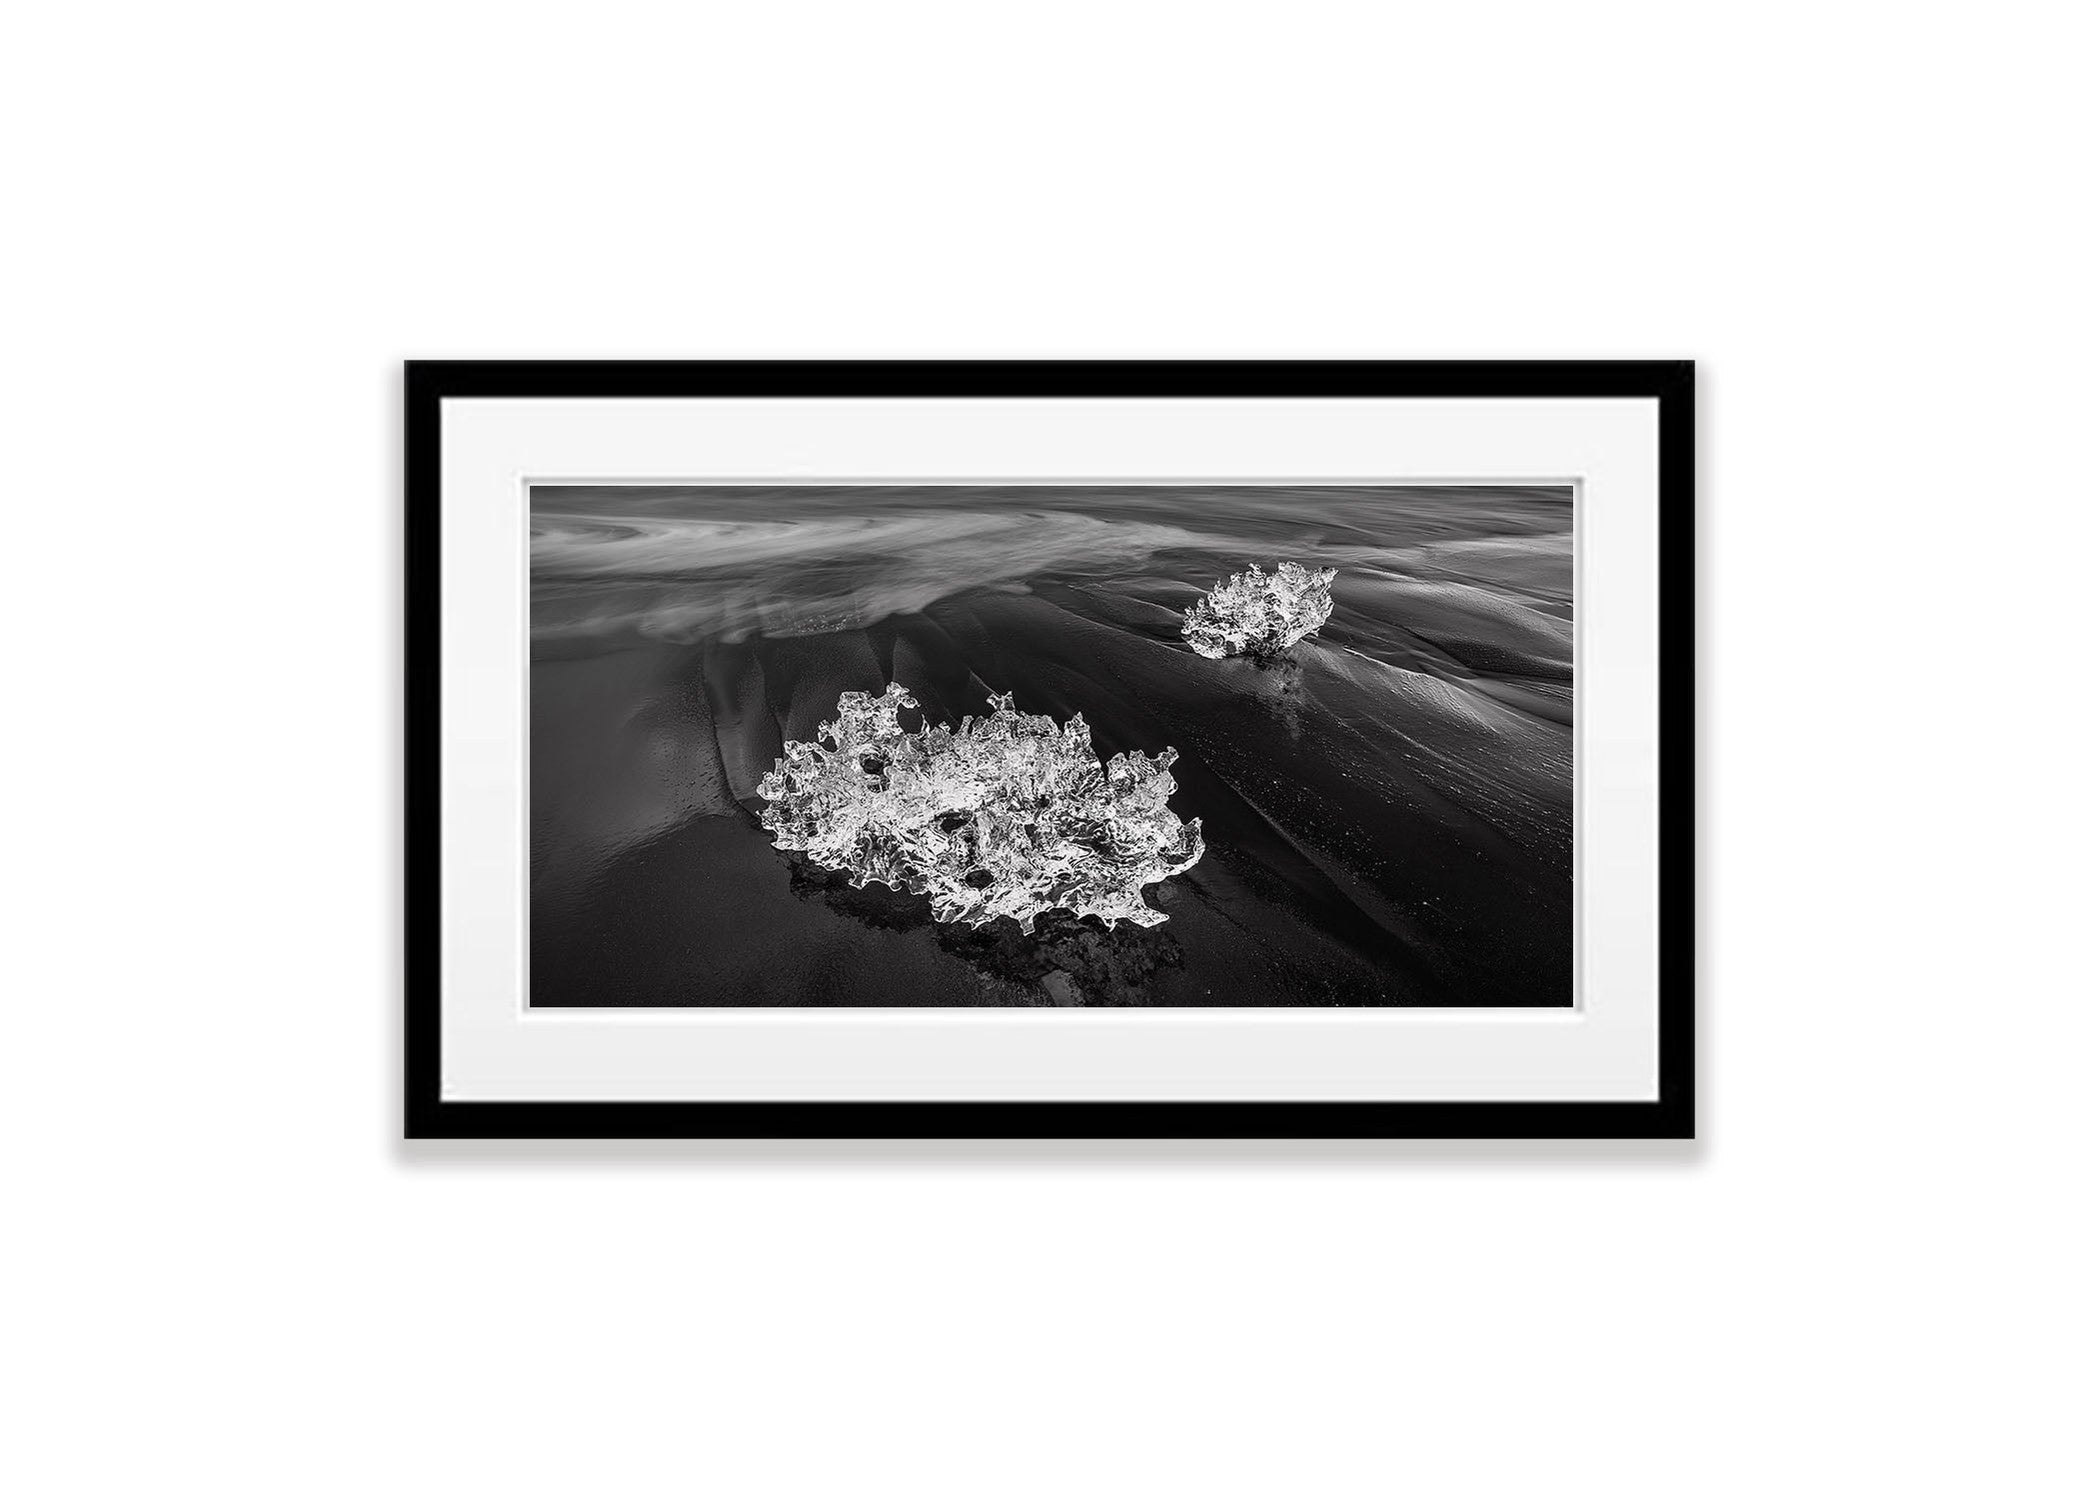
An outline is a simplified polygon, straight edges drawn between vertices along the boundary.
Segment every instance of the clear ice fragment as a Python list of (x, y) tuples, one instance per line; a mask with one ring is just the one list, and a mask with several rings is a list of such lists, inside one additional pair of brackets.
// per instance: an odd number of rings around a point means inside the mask
[(1278, 563), (1273, 574), (1263, 574), (1258, 565), (1220, 583), (1185, 613), (1182, 632), (1197, 653), (1215, 660), (1234, 655), (1279, 655), (1301, 640), (1315, 634), (1331, 615), (1333, 604), (1330, 586), (1337, 569), (1308, 569), (1287, 561)]
[(769, 803), (759, 817), (779, 848), (805, 852), (820, 865), (846, 872), (856, 888), (875, 880), (931, 899), (935, 919), (978, 926), (1008, 915), (1030, 930), (1037, 914), (1058, 909), (1149, 927), (1168, 919), (1142, 900), (1142, 888), (1191, 868), (1204, 851), (1199, 818), (1183, 823), (1167, 806), (1177, 752), (1117, 754), (1102, 765), (1081, 714), (1059, 727), (1051, 717), (1017, 712), (1008, 693), (992, 697), (990, 716), (906, 733), (898, 724), (898, 710), (918, 705), (906, 688), (892, 682), (879, 698), (853, 690), (840, 696), (837, 719), (820, 724), (814, 742), (792, 741), (756, 790)]

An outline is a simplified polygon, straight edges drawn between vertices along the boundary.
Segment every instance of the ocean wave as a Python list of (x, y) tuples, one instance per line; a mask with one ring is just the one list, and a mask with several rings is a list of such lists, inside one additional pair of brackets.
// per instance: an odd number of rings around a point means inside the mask
[(1106, 519), (1054, 510), (913, 512), (776, 521), (648, 516), (536, 516), (531, 541), (537, 636), (630, 630), (647, 638), (687, 643), (704, 637), (789, 636), (860, 628), (974, 588), (1015, 586), (1030, 576), (1075, 570), (1113, 572), (1136, 567), (1161, 551), (1244, 548), (1242, 542), (1156, 522)]

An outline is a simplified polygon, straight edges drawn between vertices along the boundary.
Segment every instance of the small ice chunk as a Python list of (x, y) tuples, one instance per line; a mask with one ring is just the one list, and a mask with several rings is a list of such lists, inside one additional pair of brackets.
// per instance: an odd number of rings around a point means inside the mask
[(1199, 818), (1183, 823), (1168, 807), (1176, 751), (1118, 754), (1102, 765), (1080, 714), (1060, 726), (1050, 717), (1017, 712), (1010, 694), (994, 696), (990, 717), (905, 732), (897, 711), (918, 706), (906, 688), (892, 682), (879, 698), (857, 690), (840, 696), (838, 719), (821, 724), (814, 742), (792, 741), (756, 790), (769, 803), (759, 817), (779, 848), (805, 852), (820, 865), (846, 872), (856, 888), (875, 880), (931, 899), (935, 919), (978, 926), (1008, 915), (1030, 930), (1037, 914), (1058, 909), (1149, 927), (1168, 918), (1142, 901), (1142, 887), (1187, 870), (1203, 855)]
[(1310, 569), (1286, 561), (1278, 563), (1273, 574), (1264, 574), (1258, 565), (1220, 583), (1185, 613), (1182, 632), (1197, 653), (1215, 660), (1234, 655), (1272, 656), (1281, 654), (1302, 639), (1315, 635), (1334, 609), (1330, 586), (1338, 571), (1332, 568)]

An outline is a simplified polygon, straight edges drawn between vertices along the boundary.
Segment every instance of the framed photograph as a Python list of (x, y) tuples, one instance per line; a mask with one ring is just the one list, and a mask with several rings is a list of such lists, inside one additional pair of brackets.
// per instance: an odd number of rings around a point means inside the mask
[(1086, 362), (416, 363), (406, 367), (407, 819), (406, 1132), (412, 1137), (1687, 1137), (1692, 1134), (1693, 376), (1689, 363)]

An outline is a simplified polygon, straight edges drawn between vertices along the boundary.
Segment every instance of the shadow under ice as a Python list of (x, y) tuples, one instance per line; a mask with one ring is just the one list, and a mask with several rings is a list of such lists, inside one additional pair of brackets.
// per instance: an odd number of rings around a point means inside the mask
[(1046, 1006), (1151, 1006), (1161, 971), (1184, 968), (1179, 940), (1163, 927), (1141, 928), (1122, 923), (1111, 930), (1097, 919), (1057, 911), (1040, 915), (1029, 931), (1010, 918), (998, 918), (980, 927), (935, 921), (926, 896), (909, 894), (874, 881), (856, 889), (843, 871), (829, 869), (798, 853), (787, 855), (789, 884), (795, 895), (880, 930), (895, 932), (927, 931), (942, 951), (967, 963), (983, 977), (1011, 993), (1011, 1004)]

